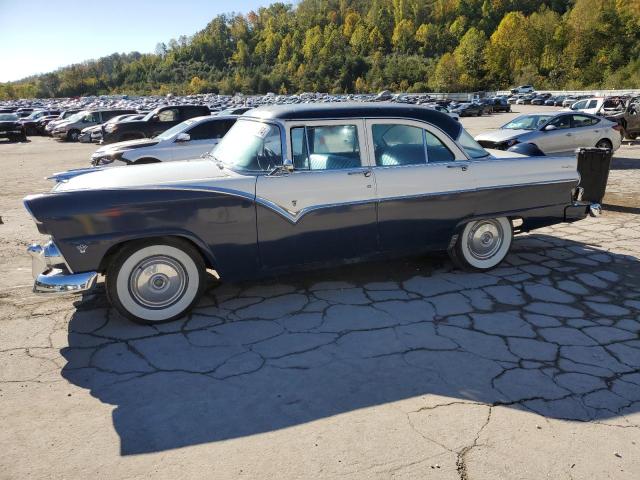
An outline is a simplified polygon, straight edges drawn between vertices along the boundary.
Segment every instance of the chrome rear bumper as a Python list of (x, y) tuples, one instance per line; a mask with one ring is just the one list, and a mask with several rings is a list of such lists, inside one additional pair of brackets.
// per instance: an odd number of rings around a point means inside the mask
[(97, 281), (98, 273), (94, 272), (71, 273), (70, 269), (56, 245), (51, 241), (43, 246), (33, 244), (27, 250), (32, 258), (32, 275), (35, 281), (33, 289), (34, 293), (55, 294), (62, 294), (81, 293), (93, 289)]

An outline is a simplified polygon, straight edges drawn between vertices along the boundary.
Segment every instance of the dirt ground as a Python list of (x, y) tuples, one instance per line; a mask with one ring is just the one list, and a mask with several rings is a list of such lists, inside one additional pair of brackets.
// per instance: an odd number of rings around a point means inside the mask
[[(24, 250), (32, 241), (43, 241), (21, 203), (24, 195), (47, 191), (53, 184), (43, 177), (59, 171), (87, 166), (95, 145), (68, 144), (38, 137), (25, 144), (0, 144), (3, 187), (0, 196), (0, 472), (0, 478), (292, 478), (549, 479), (639, 479), (640, 470), (640, 143), (624, 145), (615, 155), (603, 216), (519, 236), (504, 266), (487, 274), (461, 274), (442, 256), (381, 262), (210, 289), (192, 315), (178, 322), (154, 327), (135, 326), (115, 314), (100, 291), (83, 299), (37, 297), (31, 293), (31, 263)], [(515, 113), (462, 120), (473, 135), (507, 122)], [(517, 107), (518, 111), (540, 111), (545, 107)]]

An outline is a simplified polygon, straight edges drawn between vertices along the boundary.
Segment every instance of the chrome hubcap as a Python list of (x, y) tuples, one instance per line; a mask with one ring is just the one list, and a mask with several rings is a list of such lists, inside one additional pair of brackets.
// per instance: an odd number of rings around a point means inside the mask
[(494, 220), (478, 221), (470, 231), (468, 236), (467, 243), (470, 253), (476, 258), (480, 260), (484, 260), (492, 257), (501, 247), (503, 240), (503, 231), (500, 223)]
[(152, 256), (143, 260), (136, 265), (129, 278), (129, 289), (134, 300), (142, 306), (152, 309), (160, 309), (169, 307), (181, 299), (187, 288), (187, 274), (183, 265), (173, 258), (165, 256)]

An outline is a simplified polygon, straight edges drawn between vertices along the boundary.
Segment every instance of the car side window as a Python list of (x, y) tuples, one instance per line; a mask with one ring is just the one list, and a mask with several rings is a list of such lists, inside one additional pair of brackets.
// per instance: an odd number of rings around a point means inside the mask
[(591, 100), (591, 102), (590, 100), (587, 108), (595, 108), (597, 105), (597, 100)]
[(202, 140), (219, 139), (223, 137), (234, 123), (231, 121), (208, 121), (195, 126), (187, 131), (191, 138), (191, 140)]
[(571, 108), (576, 109), (583, 109), (586, 107), (587, 101), (581, 101), (579, 102), (578, 102)]
[(158, 115), (158, 120), (161, 122), (170, 122), (177, 121), (178, 119), (178, 113), (177, 109), (168, 109), (161, 111)]
[(294, 168), (301, 170), (331, 170), (356, 168), (361, 167), (360, 151), (357, 125), (341, 125), (297, 127), (291, 129), (292, 148)]
[(376, 164), (378, 166), (394, 166), (424, 164), (426, 163), (426, 153), (424, 145), (423, 129), (416, 127), (398, 124), (374, 124), (372, 127), (372, 132)]
[(440, 139), (428, 131), (425, 130), (425, 138), (427, 150), (428, 163), (450, 162), (455, 161), (455, 155), (442, 143)]
[(571, 128), (571, 116), (567, 115), (563, 115), (556, 118), (549, 122), (549, 125), (552, 125), (556, 127), (556, 129), (564, 129)]
[(596, 125), (600, 121), (595, 118), (583, 115), (572, 115), (572, 122), (573, 128), (578, 128)]

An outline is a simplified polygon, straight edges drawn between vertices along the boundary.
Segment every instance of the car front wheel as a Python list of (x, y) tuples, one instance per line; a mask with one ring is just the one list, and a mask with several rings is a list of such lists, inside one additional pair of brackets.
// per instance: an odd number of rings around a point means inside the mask
[(505, 217), (479, 220), (468, 222), (458, 236), (455, 244), (449, 251), (452, 261), (461, 269), (469, 271), (486, 271), (494, 268), (501, 263), (508, 254), (512, 243), (513, 231), (511, 221)]
[(106, 289), (110, 302), (122, 315), (138, 323), (152, 324), (172, 321), (182, 316), (195, 305), (201, 293), (205, 282), (205, 265), (201, 255), (190, 243), (180, 239), (166, 239), (164, 240), (146, 240), (126, 245), (111, 262), (106, 274)]

